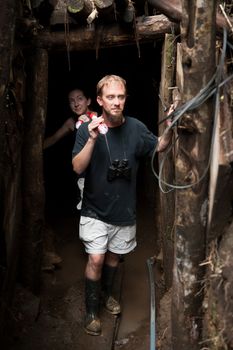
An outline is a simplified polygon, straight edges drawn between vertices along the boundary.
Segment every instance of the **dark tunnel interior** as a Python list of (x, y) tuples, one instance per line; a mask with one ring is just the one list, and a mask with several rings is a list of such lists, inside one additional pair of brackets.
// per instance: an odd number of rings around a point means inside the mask
[[(140, 248), (127, 257), (127, 264), (121, 264), (118, 285), (124, 311), (121, 321), (116, 327), (115, 317), (105, 315), (103, 322), (104, 336), (91, 346), (92, 339), (86, 339), (82, 328), (83, 306), (83, 276), (86, 254), (78, 237), (78, 219), (80, 214), (76, 209), (78, 193), (77, 177), (73, 171), (71, 161), (75, 136), (75, 132), (69, 134), (49, 148), (45, 149), (43, 154), (45, 197), (45, 225), (43, 235), (43, 253), (41, 261), (41, 276), (37, 280), (40, 285), (40, 298), (36, 297), (35, 304), (31, 303), (31, 294), (28, 304), (19, 297), (23, 317), (17, 318), (16, 335), (10, 337), (9, 341), (14, 343), (12, 348), (29, 349), (63, 349), (77, 346), (81, 349), (94, 348), (103, 349), (102, 344), (106, 347), (111, 340), (113, 349), (113, 336), (122, 339), (141, 327), (134, 339), (148, 340), (149, 290), (147, 279), (146, 259), (155, 254), (157, 248), (156, 242), (159, 238), (156, 211), (155, 195), (158, 188), (150, 168), (150, 161), (143, 162), (139, 168), (137, 193), (140, 198), (138, 202), (137, 239)], [(140, 59), (136, 45), (100, 50), (97, 60), (95, 51), (70, 53), (70, 71), (67, 52), (55, 53), (49, 53), (48, 88), (48, 98), (45, 137), (53, 134), (71, 115), (68, 104), (67, 92), (74, 87), (85, 87), (90, 93), (93, 101), (92, 108), (100, 112), (95, 101), (95, 90), (97, 82), (106, 74), (116, 74), (121, 76), (127, 81), (128, 95), (125, 107), (125, 114), (139, 119), (146, 124), (151, 131), (157, 134), (158, 106), (158, 99), (161, 70), (161, 43), (140, 44)], [(84, 339), (85, 347), (79, 346)], [(34, 321), (33, 314), (37, 309)], [(27, 263), (27, 267), (31, 269), (31, 265)], [(114, 333), (119, 326), (117, 335)]]
[[(158, 99), (161, 68), (161, 50), (162, 42), (157, 42), (142, 44), (140, 46), (140, 56), (136, 45), (103, 49), (99, 50), (97, 59), (95, 50), (90, 51), (68, 52), (53, 52), (49, 54), (48, 106), (46, 124), (45, 137), (54, 133), (71, 115), (69, 108), (67, 95), (69, 90), (76, 87), (84, 87), (90, 94), (92, 101), (92, 109), (100, 112), (95, 99), (95, 91), (97, 82), (106, 74), (114, 74), (122, 76), (127, 81), (127, 91), (128, 95), (125, 107), (125, 115), (129, 115), (137, 118), (144, 122), (153, 133), (157, 134)], [(71, 133), (44, 151), (44, 177), (46, 200), (46, 212), (49, 215), (60, 215), (66, 212), (76, 212), (77, 193), (76, 176), (72, 169), (71, 160), (71, 154), (75, 137), (75, 133)], [(138, 176), (144, 176), (140, 166)]]

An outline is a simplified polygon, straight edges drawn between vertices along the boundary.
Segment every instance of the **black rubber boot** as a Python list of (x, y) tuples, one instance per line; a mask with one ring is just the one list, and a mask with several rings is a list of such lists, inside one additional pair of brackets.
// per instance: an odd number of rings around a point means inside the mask
[(100, 292), (100, 280), (96, 281), (86, 278), (85, 285), (85, 295), (86, 315), (85, 324), (84, 328), (86, 332), (87, 333), (91, 335), (100, 335), (101, 333), (101, 327), (100, 320), (98, 314), (99, 314)]
[(116, 273), (117, 271), (117, 267), (113, 267), (105, 264), (103, 267), (102, 272), (102, 287), (104, 302), (105, 307), (110, 313), (115, 315), (120, 314), (121, 310), (120, 305), (117, 300), (114, 299), (112, 295), (112, 291)]

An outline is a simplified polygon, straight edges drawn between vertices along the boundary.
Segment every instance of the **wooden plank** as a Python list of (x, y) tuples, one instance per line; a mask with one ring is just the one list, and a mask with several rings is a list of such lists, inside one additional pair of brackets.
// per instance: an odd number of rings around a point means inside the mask
[(223, 91), (222, 94), (221, 104), (220, 106), (221, 110), (220, 131), (220, 139), (222, 148), (222, 157), (229, 163), (233, 162), (233, 138), (232, 134), (233, 126), (232, 116), (233, 98), (233, 83), (232, 81), (226, 86), (225, 86)]
[(229, 96), (230, 92), (229, 86), (225, 86), (221, 94), (221, 100), (218, 113), (217, 128), (214, 138), (214, 145), (213, 156), (211, 160), (210, 172), (209, 195), (208, 233), (207, 239), (209, 243), (223, 234), (225, 228), (230, 221), (230, 218), (232, 214), (232, 170), (231, 165), (233, 153), (232, 128), (232, 116)]
[[(172, 302), (172, 329), (173, 349), (186, 350), (192, 345), (192, 350), (199, 350), (200, 346), (202, 323), (202, 313), (203, 291), (201, 282), (204, 276), (204, 268), (199, 265), (205, 259), (206, 249), (206, 234), (208, 199), (208, 176), (200, 180), (208, 165), (213, 113), (213, 101), (208, 101), (197, 109), (184, 115), (178, 125), (179, 139), (176, 155), (176, 180), (179, 185), (192, 185), (188, 188), (181, 189), (176, 191), (176, 212), (174, 268)], [(182, 101), (186, 102), (196, 95), (207, 83), (213, 75), (215, 67), (215, 20), (216, 2), (211, 0), (203, 2), (183, 0), (182, 5), (181, 40), (181, 65), (183, 72), (183, 82)], [(194, 186), (192, 184), (201, 180), (198, 184)]]
[[(167, 193), (160, 192), (161, 223), (162, 247), (163, 255), (164, 273), (166, 289), (170, 288), (172, 284), (173, 247), (174, 231), (173, 229), (175, 212), (174, 210), (175, 204), (174, 191)], [(172, 89), (174, 82), (175, 56), (175, 50), (176, 52), (174, 35), (166, 33), (163, 47), (161, 73), (160, 93), (159, 116), (159, 121), (163, 120), (166, 115), (164, 109), (172, 104)], [(161, 176), (164, 181), (172, 184), (174, 181), (174, 161), (172, 152), (170, 152), (166, 159)], [(159, 129), (159, 135), (162, 134), (166, 127), (166, 123), (161, 123)], [(159, 161), (160, 167), (163, 160), (164, 160), (165, 155), (164, 153), (159, 155)], [(166, 191), (171, 190), (167, 186), (161, 183), (162, 188)]]
[[(161, 242), (161, 247), (159, 247), (160, 253), (157, 258), (156, 266), (159, 266), (159, 259), (162, 259), (163, 283), (165, 283), (165, 294), (161, 300), (159, 300), (159, 305), (157, 308), (159, 311), (156, 318), (157, 325), (157, 335), (158, 339), (163, 339), (163, 343), (171, 341), (171, 307), (170, 309), (171, 301), (167, 302), (168, 298), (170, 299), (173, 275), (174, 238), (175, 202), (175, 196), (174, 191), (164, 193), (160, 190), (159, 195), (160, 201), (159, 226), (160, 238), (157, 242)], [(168, 108), (172, 102), (172, 89), (174, 82), (176, 43), (174, 35), (170, 34), (166, 34), (163, 46), (162, 55), (160, 92), (159, 115), (159, 122), (161, 122), (166, 116), (165, 108)], [(170, 152), (166, 157), (166, 159), (160, 179), (172, 184), (174, 183), (174, 165), (173, 152)], [(159, 170), (164, 160), (165, 153), (158, 154), (159, 164)], [(166, 123), (161, 123), (159, 126), (159, 136), (163, 133), (166, 127)], [(171, 190), (165, 184), (161, 183), (162, 189), (166, 191)], [(166, 324), (164, 324), (164, 315), (166, 315)]]

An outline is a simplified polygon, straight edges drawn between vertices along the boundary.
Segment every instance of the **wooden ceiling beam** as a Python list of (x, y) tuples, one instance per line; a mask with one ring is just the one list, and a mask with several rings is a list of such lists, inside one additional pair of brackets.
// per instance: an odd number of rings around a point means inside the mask
[[(75, 30), (70, 30), (68, 36), (63, 32), (46, 32), (44, 31), (33, 37), (30, 45), (32, 44), (37, 47), (62, 51), (67, 49), (67, 42), (70, 51), (87, 50), (96, 48), (96, 43), (98, 43), (98, 48), (102, 48), (116, 46), (120, 46), (132, 44), (135, 42), (135, 33), (132, 28), (128, 30), (116, 24), (108, 26), (96, 29), (79, 28)], [(167, 33), (171, 33), (172, 30), (177, 31), (179, 27), (168, 19), (165, 15), (157, 15), (155, 16), (142, 17), (137, 18), (137, 34), (138, 32), (137, 40), (142, 41), (152, 41), (155, 39), (161, 38)]]

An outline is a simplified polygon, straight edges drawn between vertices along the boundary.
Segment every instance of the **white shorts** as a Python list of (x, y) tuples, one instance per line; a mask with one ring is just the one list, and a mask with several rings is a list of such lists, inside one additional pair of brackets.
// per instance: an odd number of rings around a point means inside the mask
[(136, 240), (136, 224), (127, 226), (118, 226), (106, 223), (96, 219), (88, 217), (81, 216), (79, 226), (79, 237), (83, 242), (85, 246), (85, 251), (89, 254), (105, 254), (107, 250), (117, 254), (124, 254), (128, 253), (134, 249), (137, 245)]

